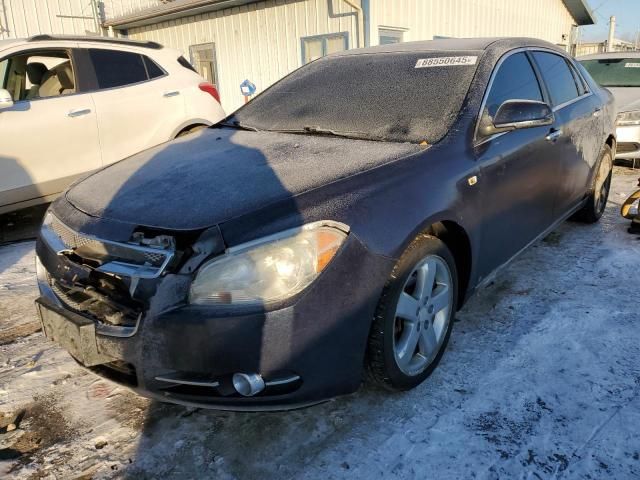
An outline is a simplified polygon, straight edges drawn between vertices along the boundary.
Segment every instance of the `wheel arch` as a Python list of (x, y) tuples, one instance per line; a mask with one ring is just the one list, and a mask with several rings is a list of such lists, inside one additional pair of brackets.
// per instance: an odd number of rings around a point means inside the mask
[(610, 134), (607, 139), (605, 143), (607, 145), (611, 148), (613, 156), (614, 159), (616, 154), (617, 142), (616, 137), (612, 134)]
[(211, 123), (203, 119), (194, 119), (190, 121), (185, 123), (175, 129), (172, 134), (171, 139), (175, 139), (181, 134), (194, 128), (199, 127), (208, 127), (212, 125)]
[(441, 220), (430, 224), (423, 232), (434, 236), (443, 242), (451, 252), (455, 260), (458, 277), (458, 310), (464, 304), (470, 281), (473, 260), (471, 242), (467, 231), (458, 222), (451, 220)]

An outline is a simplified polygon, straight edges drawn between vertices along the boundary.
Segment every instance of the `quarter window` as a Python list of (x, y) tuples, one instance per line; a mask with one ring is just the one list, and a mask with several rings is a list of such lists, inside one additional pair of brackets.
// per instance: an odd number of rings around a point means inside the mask
[(490, 116), (493, 117), (501, 104), (508, 100), (531, 100), (542, 101), (543, 99), (539, 83), (532, 67), (525, 53), (516, 53), (506, 58), (499, 68), (497, 73), (494, 78), (487, 100), (486, 107)]
[(562, 56), (550, 53), (542, 52), (533, 52), (534, 58), (539, 67), (550, 94), (552, 105), (557, 106), (577, 98), (579, 94), (575, 79), (566, 61)]
[(347, 33), (341, 33), (302, 38), (302, 48), (303, 62), (304, 64), (322, 57), (331, 53), (347, 50), (348, 46)]
[(89, 49), (89, 55), (94, 68), (99, 89), (105, 89), (125, 86), (146, 81), (163, 75), (164, 73), (157, 64), (145, 56), (137, 53), (103, 49)]

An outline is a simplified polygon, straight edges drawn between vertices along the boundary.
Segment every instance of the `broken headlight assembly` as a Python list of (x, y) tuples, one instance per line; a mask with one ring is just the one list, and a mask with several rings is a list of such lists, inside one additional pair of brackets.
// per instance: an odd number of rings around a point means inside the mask
[(619, 113), (617, 116), (616, 122), (617, 126), (623, 126), (640, 125), (640, 110), (635, 111), (631, 111)]
[(302, 291), (314, 281), (334, 257), (347, 236), (349, 230), (347, 226), (336, 222), (320, 221), (228, 249), (225, 254), (206, 263), (200, 268), (191, 286), (189, 298), (191, 304), (206, 305), (237, 305), (262, 306), (287, 299)]

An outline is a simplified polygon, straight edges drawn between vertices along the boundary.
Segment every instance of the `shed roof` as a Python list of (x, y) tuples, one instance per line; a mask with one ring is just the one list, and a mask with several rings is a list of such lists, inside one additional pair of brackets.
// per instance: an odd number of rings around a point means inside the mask
[[(134, 13), (119, 17), (108, 19), (104, 22), (104, 26), (111, 26), (121, 29), (142, 26), (189, 16), (258, 2), (258, 0), (174, 0), (169, 2)], [(590, 25), (595, 23), (595, 18), (586, 0), (562, 0), (578, 25)]]

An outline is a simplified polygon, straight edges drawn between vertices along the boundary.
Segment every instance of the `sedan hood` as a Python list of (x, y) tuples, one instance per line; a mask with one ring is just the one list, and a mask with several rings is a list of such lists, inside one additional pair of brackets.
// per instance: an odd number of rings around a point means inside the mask
[(629, 111), (640, 110), (640, 87), (609, 87), (608, 90), (610, 90), (615, 99), (616, 105), (618, 112), (625, 112)]
[(274, 203), (289, 199), (304, 192), (418, 152), (425, 148), (414, 144), (387, 143), (331, 137), (210, 128), (193, 135), (152, 148), (99, 171), (73, 186), (66, 192), (66, 199), (77, 209), (91, 216), (142, 226), (181, 230), (192, 230), (210, 227)]

